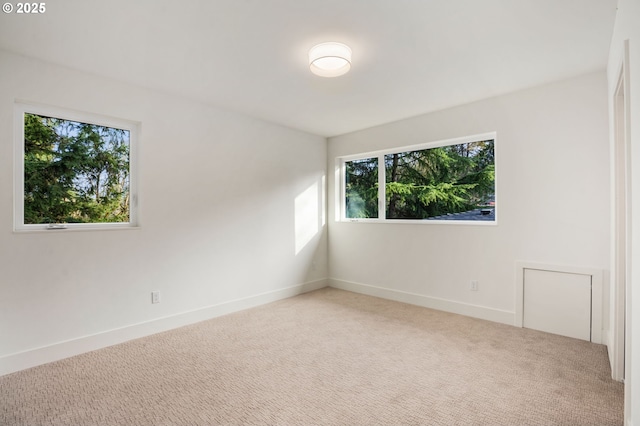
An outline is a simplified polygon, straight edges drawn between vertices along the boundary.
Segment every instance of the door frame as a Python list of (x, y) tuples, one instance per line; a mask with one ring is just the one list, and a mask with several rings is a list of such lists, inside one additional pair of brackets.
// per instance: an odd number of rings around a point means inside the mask
[(625, 373), (626, 332), (627, 300), (628, 289), (631, 284), (631, 261), (630, 257), (631, 249), (631, 196), (630, 153), (629, 86), (629, 47), (628, 40), (624, 42), (622, 58), (617, 75), (618, 77), (612, 99), (613, 109), (612, 197), (612, 256), (612, 270), (611, 291), (612, 322), (611, 326), (610, 351), (612, 378), (619, 381), (624, 381)]

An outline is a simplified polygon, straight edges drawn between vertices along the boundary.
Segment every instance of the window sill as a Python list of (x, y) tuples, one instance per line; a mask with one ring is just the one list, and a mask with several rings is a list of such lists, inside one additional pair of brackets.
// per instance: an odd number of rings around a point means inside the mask
[(477, 226), (497, 226), (498, 224), (497, 220), (491, 221), (469, 220), (433, 220), (425, 219), (421, 220), (401, 219), (344, 219), (337, 221), (341, 223), (366, 223), (385, 224), (418, 225), (448, 225)]
[(141, 229), (140, 225), (122, 224), (107, 224), (103, 225), (91, 224), (69, 224), (64, 227), (60, 227), (50, 228), (44, 225), (27, 225), (14, 228), (13, 232), (17, 234), (42, 233), (47, 233), (52, 234), (72, 232), (101, 231), (112, 231), (135, 230)]

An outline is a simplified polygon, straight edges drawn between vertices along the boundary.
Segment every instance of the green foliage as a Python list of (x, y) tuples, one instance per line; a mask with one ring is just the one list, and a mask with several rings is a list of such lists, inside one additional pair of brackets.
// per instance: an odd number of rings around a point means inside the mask
[(387, 218), (394, 219), (420, 219), (470, 210), (487, 203), (493, 196), (495, 191), (494, 146), (493, 141), (481, 141), (430, 149), (385, 155), (386, 178)]
[(494, 194), (494, 150), (493, 141), (482, 141), (415, 151), (385, 155), (386, 178), (387, 218), (394, 219), (420, 219), (452, 213), (470, 210), (487, 203)]
[(129, 132), (125, 130), (30, 114), (25, 114), (24, 191), (24, 224), (129, 222)]
[[(386, 180), (385, 192), (386, 198), (386, 217), (390, 219), (422, 219), (452, 213), (467, 211), (488, 204), (494, 197), (495, 189), (494, 140), (489, 140), (386, 155), (384, 161)], [(377, 158), (347, 162), (347, 184), (346, 189), (347, 217), (377, 217)]]
[(378, 218), (378, 158), (370, 158), (368, 159), (350, 161), (345, 164), (346, 174), (346, 218)]

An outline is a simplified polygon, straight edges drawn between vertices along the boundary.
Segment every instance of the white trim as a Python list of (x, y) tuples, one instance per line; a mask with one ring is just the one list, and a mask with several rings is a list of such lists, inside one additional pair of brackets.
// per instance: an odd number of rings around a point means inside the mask
[(334, 159), (334, 194), (337, 194), (337, 201), (335, 196), (334, 199), (338, 202), (334, 202), (334, 221), (339, 222), (346, 216), (345, 209), (345, 203), (341, 201), (344, 196), (346, 190), (345, 185), (344, 179), (340, 177), (344, 176), (344, 167), (345, 169), (344, 160), (338, 157)]
[[(138, 173), (137, 163), (140, 140), (140, 122), (52, 106), (28, 101), (16, 100), (14, 107), (14, 226), (14, 232), (29, 232), (46, 230), (50, 232), (58, 232), (72, 230), (87, 230), (135, 228), (139, 226)], [(47, 225), (33, 224), (24, 224), (24, 113), (29, 113), (79, 122), (121, 129), (129, 131), (129, 185), (130, 201), (129, 222), (123, 223), (70, 223), (60, 227), (52, 228)]]
[[(378, 157), (378, 221), (382, 222), (387, 220), (386, 215), (386, 171), (385, 156), (381, 153)], [(346, 198), (342, 200), (346, 203)]]
[(414, 224), (448, 225), (452, 224), (459, 225), (488, 226), (497, 226), (497, 220), (491, 221), (479, 221), (457, 220), (445, 220), (423, 219), (383, 219), (385, 220), (374, 218), (346, 218), (340, 222), (361, 223), (373, 223), (396, 224)]
[(396, 301), (433, 309), (462, 315), (505, 324), (513, 325), (514, 321), (514, 312), (506, 311), (488, 307), (423, 295), (359, 283), (336, 279), (331, 278), (328, 283), (330, 287), (367, 295)]
[(578, 274), (591, 276), (591, 342), (600, 344), (603, 343), (602, 331), (603, 291), (603, 270), (577, 266), (555, 265), (531, 262), (517, 261), (516, 266), (515, 311), (514, 325), (518, 327), (523, 327), (524, 281), (524, 271), (528, 269), (555, 272)]
[(348, 161), (378, 157), (383, 157), (387, 154), (399, 153), (409, 151), (414, 151), (466, 143), (497, 139), (497, 132), (494, 131), (485, 133), (442, 140), (434, 141), (411, 145), (395, 147), (382, 150), (378, 150), (355, 154), (339, 156), (340, 159)]
[(611, 229), (610, 302), (610, 326), (611, 332), (609, 344), (609, 354), (613, 380), (623, 380), (625, 375), (625, 321), (625, 295), (631, 284), (631, 207), (630, 146), (630, 121), (629, 112), (630, 108), (629, 59), (629, 43), (626, 39), (623, 44), (620, 62), (617, 69), (616, 82), (611, 103), (611, 183)]
[(306, 283), (225, 302), (170, 316), (155, 319), (96, 334), (56, 343), (50, 345), (0, 357), (0, 376), (106, 347), (206, 320), (269, 303), (319, 289), (327, 286), (327, 280), (322, 279)]

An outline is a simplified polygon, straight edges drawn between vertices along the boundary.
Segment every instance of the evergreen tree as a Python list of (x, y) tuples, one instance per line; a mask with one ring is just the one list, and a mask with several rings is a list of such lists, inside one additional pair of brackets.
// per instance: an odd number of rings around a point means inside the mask
[(494, 188), (493, 141), (482, 141), (394, 154), (385, 156), (386, 178), (387, 218), (420, 219), (470, 210), (486, 204), (495, 192)]
[[(446, 214), (466, 211), (487, 205), (493, 199), (495, 192), (494, 140), (488, 140), (428, 149), (389, 154), (384, 157), (384, 163), (386, 179), (385, 191), (386, 199), (386, 217), (390, 219), (422, 219)], [(347, 217), (377, 217), (378, 171), (377, 157), (347, 162), (346, 195)]]
[(127, 222), (129, 218), (129, 131), (25, 113), (24, 192), (24, 224), (67, 223)]
[(346, 196), (346, 217), (351, 218), (378, 218), (378, 158), (370, 158), (368, 159), (350, 161), (346, 163), (346, 180), (345, 184)]

